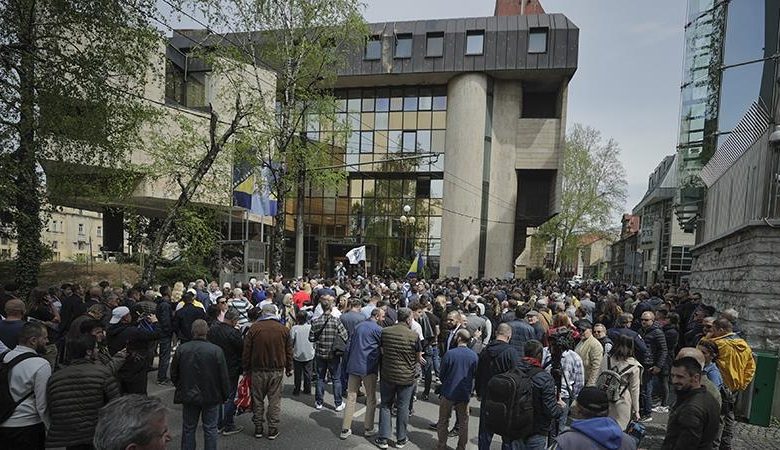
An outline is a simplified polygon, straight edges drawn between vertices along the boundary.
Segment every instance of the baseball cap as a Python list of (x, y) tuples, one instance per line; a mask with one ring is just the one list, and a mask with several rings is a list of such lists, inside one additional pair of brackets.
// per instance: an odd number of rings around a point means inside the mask
[(112, 309), (112, 316), (110, 320), (109, 319), (109, 324), (115, 324), (120, 322), (126, 315), (130, 314), (130, 309), (124, 306), (120, 306)]

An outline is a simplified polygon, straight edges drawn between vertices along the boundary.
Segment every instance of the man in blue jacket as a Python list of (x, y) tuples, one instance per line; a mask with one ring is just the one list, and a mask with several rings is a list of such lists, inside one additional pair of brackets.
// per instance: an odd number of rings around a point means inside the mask
[(352, 433), (351, 427), (356, 403), (357, 395), (361, 385), (366, 389), (366, 405), (364, 434), (367, 438), (374, 435), (378, 432), (374, 427), (374, 421), (376, 406), (376, 391), (379, 362), (381, 355), (380, 348), (382, 329), (379, 323), (384, 320), (384, 311), (378, 308), (371, 310), (369, 319), (359, 323), (350, 338), (344, 359), (346, 360), (345, 369), (348, 375), (346, 408), (345, 408), (340, 439), (347, 439)]
[(474, 384), (474, 380), (478, 362), (478, 355), (467, 347), (471, 340), (471, 333), (465, 329), (459, 329), (456, 335), (457, 346), (446, 353), (442, 361), (440, 372), (441, 385), (440, 389), (439, 416), (437, 427), (438, 439), (438, 449), (443, 450), (447, 449), (448, 425), (453, 410), (455, 408), (459, 434), (456, 450), (464, 450), (468, 441), (468, 406)]

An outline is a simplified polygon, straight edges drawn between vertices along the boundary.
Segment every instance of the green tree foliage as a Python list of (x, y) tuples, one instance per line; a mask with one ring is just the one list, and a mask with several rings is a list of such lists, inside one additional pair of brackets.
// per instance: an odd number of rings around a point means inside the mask
[(9, 228), (18, 241), (17, 281), (24, 292), (36, 285), (40, 264), (46, 253), (41, 238), (44, 206), (47, 202), (47, 179), (49, 167), (64, 171), (72, 181), (87, 178), (80, 170), (87, 166), (120, 167), (120, 163), (136, 143), (140, 126), (150, 115), (149, 109), (139, 100), (148, 68), (148, 57), (159, 35), (148, 25), (148, 20), (155, 12), (155, 2), (150, 0), (119, 1), (109, 0), (71, 1), (47, 0), (5, 0), (0, 3), (0, 171), (4, 174), (0, 183), (0, 208)]
[[(256, 166), (270, 169), (272, 179), (270, 189), (278, 204), (274, 227), (271, 272), (278, 276), (282, 271), (285, 242), (286, 200), (293, 195), (297, 200), (297, 223), (296, 270), (301, 270), (303, 243), (303, 201), (306, 185), (321, 186), (327, 189), (335, 186), (344, 179), (344, 171), (336, 167), (331, 170), (312, 170), (343, 164), (343, 160), (334, 159), (334, 148), (343, 148), (347, 139), (348, 125), (336, 120), (336, 102), (331, 94), (338, 69), (343, 67), (356, 48), (361, 48), (367, 35), (367, 28), (360, 12), (360, 2), (356, 0), (191, 0), (183, 2), (194, 6), (217, 29), (233, 32), (219, 40), (219, 46), (212, 48), (224, 63), (236, 63), (244, 73), (243, 81), (235, 83), (236, 88), (254, 93), (263, 92), (264, 97), (253, 102), (258, 105), (265, 101), (275, 105), (276, 114), (264, 117), (261, 110), (251, 118), (256, 128), (242, 132), (240, 138), (246, 159)], [(303, 137), (308, 122), (328, 123), (333, 132), (313, 137)], [(275, 87), (262, 80), (261, 72), (270, 69), (276, 74)], [(270, 87), (273, 95), (267, 96)]]
[(623, 208), (627, 193), (626, 173), (619, 158), (621, 150), (618, 143), (612, 139), (604, 140), (600, 132), (590, 127), (574, 124), (567, 137), (563, 165), (563, 184), (560, 213), (548, 221), (539, 228), (533, 238), (539, 243), (555, 242), (560, 246), (555, 256), (554, 269), (559, 269), (562, 261), (570, 261), (576, 256), (578, 237), (583, 234), (606, 234)]

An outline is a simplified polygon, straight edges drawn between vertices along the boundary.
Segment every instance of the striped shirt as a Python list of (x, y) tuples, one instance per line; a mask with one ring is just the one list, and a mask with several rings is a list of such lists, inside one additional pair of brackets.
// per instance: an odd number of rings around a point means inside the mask
[(228, 301), (228, 306), (236, 309), (239, 314), (238, 325), (243, 326), (249, 322), (248, 312), (252, 307), (251, 303), (247, 299), (243, 298), (233, 298)]

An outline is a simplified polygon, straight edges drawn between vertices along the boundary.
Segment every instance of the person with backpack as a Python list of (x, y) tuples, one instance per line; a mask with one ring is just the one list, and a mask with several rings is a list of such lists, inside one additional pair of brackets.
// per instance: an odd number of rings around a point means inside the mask
[(44, 324), (36, 322), (26, 322), (22, 327), (15, 348), (1, 355), (0, 374), (0, 441), (6, 449), (44, 450), (46, 432), (50, 424), (48, 417), (48, 406), (46, 394), (47, 385), (51, 374), (51, 365), (40, 355), (45, 353), (48, 340), (48, 333)]
[(606, 362), (596, 382), (596, 387), (606, 392), (609, 402), (609, 416), (617, 422), (621, 429), (625, 430), (631, 420), (640, 420), (639, 403), (642, 369), (641, 363), (634, 358), (634, 341), (628, 336), (620, 334), (611, 352), (607, 355)]
[[(348, 340), (348, 332), (343, 323), (332, 313), (335, 309), (333, 305), (334, 297), (326, 295), (321, 297), (320, 302), (323, 313), (320, 317), (313, 321), (309, 334), (309, 341), (315, 344), (315, 365), (318, 377), (315, 393), (315, 409), (319, 410), (323, 408), (324, 398), (327, 382), (327, 376), (329, 371), (333, 387), (334, 405), (336, 413), (341, 411), (347, 406), (343, 401), (343, 389), (341, 377), (341, 362), (344, 347)], [(341, 345), (341, 354), (337, 345)]]
[(560, 434), (556, 439), (557, 445), (555, 450), (636, 450), (637, 446), (636, 439), (625, 433), (621, 427), (608, 414), (610, 404), (607, 393), (597, 387), (585, 387), (579, 394), (572, 406), (571, 416), (575, 419), (570, 429)]
[(721, 436), (720, 449), (730, 449), (733, 436), (733, 427), (735, 419), (734, 408), (736, 393), (745, 390), (754, 378), (756, 366), (752, 350), (746, 341), (733, 332), (733, 324), (727, 319), (722, 317), (714, 321), (711, 339), (717, 346), (718, 354), (716, 362), (723, 379), (723, 385), (721, 389), (723, 428)]
[(468, 330), (460, 329), (457, 334), (457, 347), (449, 351), (442, 360), (440, 376), (441, 380), (439, 410), (439, 417), (437, 425), (438, 443), (438, 450), (447, 450), (448, 427), (453, 408), (455, 409), (457, 418), (459, 437), (456, 450), (464, 450), (468, 441), (468, 422), (469, 418), (468, 407), (474, 382), (474, 376), (477, 368), (478, 356), (474, 351), (468, 348), (471, 338), (471, 334)]
[(547, 437), (553, 429), (554, 422), (560, 418), (566, 405), (558, 396), (554, 379), (551, 374), (542, 368), (543, 346), (538, 340), (528, 340), (524, 346), (524, 355), (518, 367), (493, 377), (488, 383), (483, 402), (484, 413), (481, 417), (479, 425), (490, 433), (502, 435), (502, 448), (519, 448), (527, 450), (547, 450)]
[[(500, 323), (496, 329), (496, 338), (480, 353), (475, 379), (475, 388), (477, 396), (481, 399), (478, 445), (479, 450), (489, 450), (494, 434), (486, 429), (484, 415), (488, 383), (495, 376), (509, 371), (518, 366), (520, 358), (514, 347), (510, 344), (512, 329), (507, 323)], [(503, 441), (501, 450), (512, 450), (511, 441)]]

